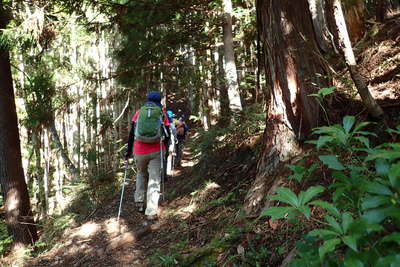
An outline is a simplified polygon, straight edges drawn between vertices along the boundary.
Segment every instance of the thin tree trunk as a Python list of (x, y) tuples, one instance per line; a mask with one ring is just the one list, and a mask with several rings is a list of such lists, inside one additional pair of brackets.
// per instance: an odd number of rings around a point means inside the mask
[[(21, 155), (17, 116), (10, 63), (9, 52), (2, 46), (0, 46), (0, 143), (0, 182), (4, 200), (4, 205), (6, 213), (6, 224), (13, 236), (15, 248), (34, 243), (38, 239), (36, 227), (34, 224), (27, 187), (24, 177)], [(4, 10), (3, 1), (0, 0), (0, 29), (5, 29), (7, 23), (6, 19), (8, 16)]]
[(364, 79), (359, 72), (352, 47), (350, 39), (348, 34), (340, 0), (334, 0), (333, 3), (334, 16), (338, 32), (339, 39), (341, 43), (342, 48), (346, 63), (352, 78), (360, 96), (362, 100), (370, 115), (376, 118), (380, 117), (384, 114), (383, 111), (372, 96)]
[(229, 117), (230, 113), (229, 102), (228, 89), (226, 84), (223, 80), (225, 76), (225, 70), (223, 64), (223, 51), (222, 47), (218, 47), (218, 71), (217, 84), (219, 84), (220, 98), (219, 100), (220, 104), (220, 114), (221, 114), (219, 119), (218, 124), (220, 127), (224, 127), (228, 125), (229, 123)]
[(318, 43), (321, 50), (325, 52), (327, 52), (331, 47), (329, 35), (330, 35), (327, 25), (328, 25), (326, 19), (325, 10), (325, 0), (308, 0), (310, 12), (311, 14), (314, 30), (316, 35), (316, 39)]
[(40, 143), (40, 139), (39, 130), (35, 129), (32, 132), (32, 144), (35, 155), (36, 163), (35, 161), (36, 169), (36, 180), (38, 188), (37, 199), (38, 197), (37, 209), (40, 216), (41, 216), (45, 215), (48, 209), (48, 204), (45, 196), (44, 179), (44, 171), (42, 167), (41, 160)]
[(386, 0), (375, 0), (376, 15), (376, 19), (378, 22), (382, 22), (385, 20), (388, 9), (388, 1)]
[(226, 79), (228, 84), (228, 88), (229, 106), (231, 111), (236, 112), (241, 111), (242, 107), (239, 90), (238, 83), (237, 73), (235, 60), (233, 39), (232, 26), (232, 0), (223, 0), (224, 16), (223, 35), (224, 47), (225, 65), (225, 69)]
[(74, 181), (79, 181), (80, 179), (80, 175), (78, 171), (75, 166), (70, 159), (67, 152), (61, 143), (60, 138), (57, 132), (55, 125), (54, 119), (52, 117), (49, 122), (47, 128), (51, 134), (56, 148), (62, 158), (65, 165), (66, 169), (73, 178)]

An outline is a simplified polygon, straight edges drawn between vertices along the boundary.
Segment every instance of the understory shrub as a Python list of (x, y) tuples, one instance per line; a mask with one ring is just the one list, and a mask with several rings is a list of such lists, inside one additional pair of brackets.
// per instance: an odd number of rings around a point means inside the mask
[[(376, 135), (364, 129), (371, 123), (365, 122), (357, 123), (354, 116), (345, 116), (342, 125), (325, 126), (314, 129), (314, 133), (319, 135), (319, 139), (309, 142), (316, 145), (319, 155), (318, 168), (331, 177), (332, 182), (329, 186), (323, 185), (312, 186), (297, 194), (287, 187), (281, 187), (277, 189), (277, 193), (269, 198), (284, 204), (266, 209), (262, 212), (262, 216), (271, 216), (273, 220), (280, 219), (300, 220), (304, 218), (318, 224), (319, 228), (312, 230), (296, 244), (297, 252), (297, 257), (292, 261), (291, 266), (392, 266), (400, 261), (400, 143), (388, 142), (372, 147), (369, 138)], [(304, 167), (295, 165), (290, 168), (296, 181), (300, 182), (305, 172)], [(329, 192), (330, 201), (313, 200), (324, 191)], [(325, 210), (322, 218), (313, 215), (311, 211), (317, 206)], [(386, 130), (393, 135), (400, 135), (400, 125), (396, 129)]]

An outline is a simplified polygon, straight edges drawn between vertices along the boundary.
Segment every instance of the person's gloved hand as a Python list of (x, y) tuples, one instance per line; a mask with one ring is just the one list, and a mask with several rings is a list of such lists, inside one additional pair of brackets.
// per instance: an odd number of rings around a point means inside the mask
[(124, 155), (126, 160), (127, 160), (131, 157), (131, 153), (127, 151), (126, 151)]

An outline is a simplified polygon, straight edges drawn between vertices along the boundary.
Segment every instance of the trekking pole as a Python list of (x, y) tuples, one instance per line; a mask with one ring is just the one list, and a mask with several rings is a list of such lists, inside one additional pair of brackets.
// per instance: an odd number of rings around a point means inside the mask
[(128, 167), (128, 159), (126, 159), (125, 166), (125, 170), (123, 182), (121, 195), (119, 207), (118, 216), (117, 220), (118, 222), (120, 217), (122, 206), (122, 204), (124, 193), (125, 184), (127, 175)]
[(166, 200), (165, 199), (164, 194), (165, 194), (164, 187), (164, 162), (163, 153), (162, 144), (163, 140), (161, 137), (160, 144), (160, 150), (161, 166), (161, 185), (162, 197), (162, 201)]

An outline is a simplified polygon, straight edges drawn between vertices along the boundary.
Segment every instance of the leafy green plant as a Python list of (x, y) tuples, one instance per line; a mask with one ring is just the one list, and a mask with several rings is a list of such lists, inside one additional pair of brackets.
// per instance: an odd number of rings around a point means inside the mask
[(12, 242), (13, 241), (12, 236), (10, 236), (7, 230), (7, 228), (4, 220), (0, 220), (0, 256), (4, 256), (4, 255), (6, 252), (8, 247)]
[(343, 119), (342, 125), (325, 126), (316, 128), (313, 131), (314, 134), (320, 135), (318, 139), (312, 141), (308, 141), (308, 143), (315, 144), (318, 150), (324, 148), (331, 152), (335, 151), (339, 148), (352, 151), (357, 150), (358, 146), (360, 143), (365, 147), (369, 148), (370, 144), (368, 136), (377, 136), (373, 132), (363, 131), (361, 130), (371, 123), (369, 122), (362, 122), (355, 125), (356, 120), (354, 116), (345, 116)]
[[(284, 207), (273, 207), (263, 211), (262, 216), (270, 216), (274, 219), (289, 218), (303, 214), (307, 220), (311, 220), (318, 223), (318, 227), (310, 232), (300, 241), (296, 245), (298, 254), (290, 266), (391, 266), (395, 262), (400, 262), (400, 143), (385, 143), (371, 148), (369, 137), (377, 135), (361, 130), (370, 123), (366, 122), (355, 124), (355, 117), (347, 116), (343, 119), (343, 124), (317, 128), (313, 132), (320, 135), (319, 139), (311, 142), (323, 153), (332, 153), (318, 156), (319, 161), (327, 167), (325, 174), (331, 175), (333, 181), (329, 187), (331, 194), (331, 201), (314, 200), (309, 201), (327, 188), (322, 186), (307, 198), (304, 197), (307, 191), (316, 187), (311, 187), (297, 195), (288, 188), (278, 188), (277, 195), (271, 197), (271, 199), (280, 201), (289, 205)], [(323, 209), (325, 213), (322, 218), (313, 218), (309, 212), (311, 206), (317, 206)], [(291, 177), (300, 181), (307, 171), (301, 165), (291, 167), (297, 177)], [(400, 134), (400, 125), (394, 129), (387, 130), (392, 134)], [(341, 152), (336, 154), (331, 152)]]
[(300, 183), (303, 179), (310, 176), (315, 170), (318, 166), (319, 165), (315, 163), (311, 164), (311, 166), (307, 168), (308, 167), (303, 166), (303, 162), (302, 161), (297, 164), (293, 165), (288, 165), (288, 168), (292, 170), (294, 172), (287, 178), (289, 179), (293, 179)]
[(177, 260), (173, 255), (160, 255), (159, 258), (161, 262), (160, 266), (164, 266), (166, 267), (173, 266), (177, 266), (179, 262)]
[(309, 203), (312, 198), (316, 196), (320, 193), (324, 191), (324, 186), (314, 186), (309, 188), (305, 191), (302, 191), (297, 195), (292, 191), (288, 188), (282, 187), (277, 188), (277, 194), (270, 197), (271, 200), (280, 201), (284, 203), (289, 204), (289, 206), (279, 207), (272, 207), (265, 210), (261, 213), (261, 216), (271, 216), (273, 220), (283, 218), (287, 216), (289, 218), (293, 218), (296, 216), (301, 214), (308, 218), (310, 217), (311, 209), (310, 211)]
[(326, 110), (324, 106), (324, 98), (334, 92), (336, 88), (334, 85), (333, 87), (323, 88), (321, 88), (318, 92), (313, 94), (309, 94), (309, 96), (312, 96), (316, 98), (319, 104), (323, 111), (328, 124), (330, 124), (329, 117)]

